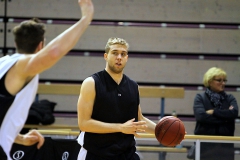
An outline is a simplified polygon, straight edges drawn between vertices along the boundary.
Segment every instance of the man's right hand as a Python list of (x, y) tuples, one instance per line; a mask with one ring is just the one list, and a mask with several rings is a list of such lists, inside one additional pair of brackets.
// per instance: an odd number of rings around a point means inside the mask
[(94, 12), (94, 8), (93, 4), (91, 0), (78, 0), (79, 5), (81, 9), (82, 14), (82, 18), (85, 17), (89, 19), (89, 21), (91, 21), (93, 17)]
[(36, 130), (32, 130), (30, 131), (26, 134), (24, 135), (20, 135), (20, 134), (16, 137), (15, 142), (15, 143), (27, 146), (35, 145), (33, 144), (38, 143), (37, 148), (40, 149), (40, 148), (44, 143), (44, 137)]
[(129, 134), (134, 134), (134, 136), (139, 137), (137, 133), (138, 132), (145, 132), (145, 130), (147, 127), (146, 123), (147, 122), (143, 121), (134, 122), (135, 119), (134, 118), (130, 120), (121, 125), (122, 127), (121, 126), (122, 133)]

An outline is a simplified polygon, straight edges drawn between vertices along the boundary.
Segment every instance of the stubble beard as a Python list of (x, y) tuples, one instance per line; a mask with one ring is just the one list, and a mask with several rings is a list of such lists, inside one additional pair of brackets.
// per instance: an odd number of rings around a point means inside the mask
[(112, 72), (118, 74), (122, 73), (123, 69), (124, 68), (117, 68), (113, 66), (109, 66), (111, 65), (108, 66), (111, 71)]

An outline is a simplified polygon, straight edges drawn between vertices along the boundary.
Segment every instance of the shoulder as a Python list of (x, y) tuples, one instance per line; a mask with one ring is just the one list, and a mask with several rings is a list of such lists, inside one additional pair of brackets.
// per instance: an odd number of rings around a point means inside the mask
[(32, 59), (35, 55), (33, 54), (19, 54), (17, 53), (12, 57), (18, 59), (14, 65), (15, 68), (13, 69), (15, 73), (19, 75), (19, 77), (22, 77), (23, 79), (32, 77), (31, 78), (37, 74), (39, 73), (33, 72), (30, 71), (35, 70), (36, 67), (29, 67), (29, 63), (31, 62), (31, 63), (33, 62)]
[(97, 72), (91, 75), (91, 76), (94, 80), (101, 79), (102, 76), (103, 78), (104, 71), (100, 71), (98, 72)]
[(88, 77), (83, 81), (82, 85), (82, 89), (84, 87), (90, 87), (95, 85), (95, 81), (94, 81), (93, 77)]
[(81, 86), (80, 93), (83, 95), (93, 94), (95, 90), (95, 83), (93, 78), (91, 77), (87, 77), (83, 82)]
[(138, 86), (137, 82), (132, 79), (126, 75), (124, 73), (123, 75), (124, 77), (127, 82), (132, 84)]
[(2, 62), (3, 62), (9, 59), (11, 57), (9, 55), (5, 55), (7, 56), (0, 57), (0, 65), (1, 63)]
[(89, 77), (88, 77), (84, 80), (82, 84), (94, 83), (94, 80), (92, 76), (91, 76)]
[(102, 76), (103, 72), (104, 71), (101, 71), (97, 72), (86, 78), (83, 82), (92, 83), (93, 83), (97, 80), (95, 79), (98, 79)]
[(235, 97), (231, 94), (227, 94), (226, 92), (226, 96), (228, 100), (235, 100)]
[(197, 93), (195, 97), (195, 101), (198, 100), (203, 100), (206, 95), (205, 96), (205, 92), (201, 92), (203, 93)]
[(102, 75), (104, 72), (104, 70), (97, 72), (91, 75), (94, 76), (92, 75), (98, 76)]

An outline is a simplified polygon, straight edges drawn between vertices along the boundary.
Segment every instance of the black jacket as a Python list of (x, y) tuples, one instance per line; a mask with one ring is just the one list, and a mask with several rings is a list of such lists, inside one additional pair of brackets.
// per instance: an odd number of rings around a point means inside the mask
[[(194, 101), (194, 106), (193, 106), (195, 118), (196, 118), (196, 124), (194, 133), (197, 135), (207, 135), (232, 136), (234, 135), (235, 125), (235, 120), (238, 116), (238, 107), (236, 99), (231, 94), (227, 94), (227, 98), (224, 100), (222, 108), (215, 108), (214, 106), (208, 97), (205, 93), (197, 94)], [(211, 115), (207, 114), (206, 111), (211, 109), (214, 109), (214, 113)], [(229, 106), (231, 106), (235, 107), (231, 110), (229, 110)]]

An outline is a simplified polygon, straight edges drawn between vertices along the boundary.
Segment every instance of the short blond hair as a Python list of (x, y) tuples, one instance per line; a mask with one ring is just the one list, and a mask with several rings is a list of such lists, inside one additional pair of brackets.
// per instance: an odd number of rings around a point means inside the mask
[(204, 75), (203, 79), (203, 83), (205, 87), (209, 87), (209, 82), (213, 80), (215, 78), (213, 77), (220, 76), (224, 76), (222, 77), (227, 78), (227, 74), (226, 73), (223, 69), (217, 67), (213, 67), (209, 69)]
[(125, 40), (121, 38), (116, 37), (112, 37), (110, 38), (109, 38), (107, 43), (105, 47), (105, 53), (108, 53), (110, 49), (110, 46), (113, 45), (118, 44), (123, 45), (127, 47), (127, 49), (129, 49), (129, 45), (126, 40)]

